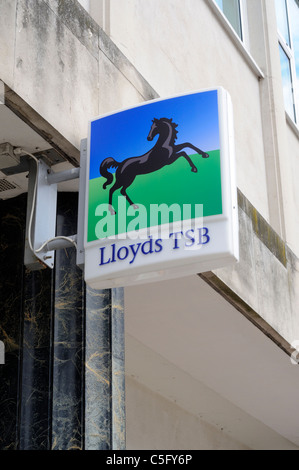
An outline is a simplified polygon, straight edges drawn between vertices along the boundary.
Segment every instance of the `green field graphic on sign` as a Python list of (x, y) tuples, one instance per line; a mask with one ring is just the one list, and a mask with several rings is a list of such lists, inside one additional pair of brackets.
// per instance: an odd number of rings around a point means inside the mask
[[(210, 158), (203, 159), (197, 154), (189, 155), (192, 161), (198, 169), (197, 173), (191, 172), (188, 164), (184, 158), (179, 158), (173, 165), (165, 167), (153, 173), (137, 176), (129, 190), (130, 196), (136, 204), (144, 206), (147, 210), (148, 218), (146, 224), (137, 228), (141, 229), (150, 227), (150, 204), (167, 205), (177, 204), (181, 207), (181, 211), (183, 215), (183, 205), (189, 204), (193, 208), (198, 204), (203, 204), (203, 217), (222, 214), (221, 166), (219, 150), (208, 151)], [(101, 218), (96, 215), (98, 205), (107, 204), (107, 191), (103, 190), (103, 185), (106, 181), (104, 177), (98, 177), (89, 181), (89, 198), (88, 229), (87, 242), (97, 241), (96, 227)], [(118, 227), (119, 218), (114, 215), (110, 214), (107, 206), (105, 218), (110, 217), (115, 219), (115, 230), (109, 231), (110, 226), (108, 223), (106, 232), (102, 234), (102, 238), (123, 233), (122, 227)], [(122, 197), (119, 190), (115, 192), (114, 207), (118, 214), (118, 199)], [(127, 226), (134, 217), (127, 216)], [(131, 205), (126, 201), (127, 209)], [(138, 214), (138, 208), (134, 213)]]

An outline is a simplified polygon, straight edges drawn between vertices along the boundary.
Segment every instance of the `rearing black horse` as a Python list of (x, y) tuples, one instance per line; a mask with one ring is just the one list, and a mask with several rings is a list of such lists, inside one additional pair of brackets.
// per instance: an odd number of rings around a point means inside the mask
[(106, 158), (100, 165), (100, 172), (107, 180), (102, 187), (104, 189), (113, 182), (113, 175), (108, 170), (111, 168), (117, 168), (115, 175), (116, 175), (115, 184), (109, 189), (109, 210), (113, 216), (115, 213), (112, 203), (113, 193), (117, 190), (121, 188), (121, 193), (135, 209), (139, 208), (133, 202), (127, 194), (126, 190), (133, 182), (136, 176), (151, 173), (173, 163), (180, 157), (184, 157), (190, 165), (192, 172), (196, 173), (197, 169), (189, 156), (183, 149), (189, 147), (204, 158), (208, 158), (210, 155), (188, 142), (176, 146), (175, 143), (177, 136), (177, 129), (178, 125), (172, 122), (172, 119), (164, 118), (159, 119), (154, 119), (147, 140), (152, 141), (156, 135), (160, 135), (154, 147), (142, 156), (132, 157), (128, 158), (121, 162), (117, 162), (111, 157)]

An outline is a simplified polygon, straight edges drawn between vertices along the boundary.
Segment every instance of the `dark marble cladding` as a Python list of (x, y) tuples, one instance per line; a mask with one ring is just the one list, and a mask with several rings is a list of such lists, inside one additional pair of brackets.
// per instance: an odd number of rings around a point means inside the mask
[(124, 346), (125, 342), (124, 327), (124, 290), (120, 288), (111, 290), (111, 295), (112, 299), (111, 306), (111, 352), (112, 368), (111, 372), (112, 386), (111, 396), (113, 397), (113, 411), (111, 420), (112, 424), (112, 449), (125, 449), (126, 434), (125, 429), (125, 356)]
[[(75, 250), (71, 248), (57, 251), (54, 272), (48, 269), (35, 272), (27, 272), (23, 266), (23, 252), (26, 206), (26, 194), (9, 201), (0, 201), (0, 340), (4, 341), (6, 349), (6, 364), (0, 367), (0, 450), (11, 449), (41, 450), (90, 449), (121, 449), (125, 446), (124, 375), (123, 289), (99, 291), (85, 288), (81, 270), (76, 267)], [(58, 198), (57, 234), (68, 235), (76, 233), (77, 195), (63, 193)]]
[(111, 324), (110, 320), (111, 298), (111, 293), (107, 290), (98, 292), (92, 289), (87, 288), (86, 303), (86, 359), (86, 407), (85, 411), (86, 417), (86, 425), (85, 429), (86, 435), (86, 448), (94, 450), (106, 450), (111, 448), (111, 423), (110, 419), (111, 413), (111, 355), (107, 353), (110, 349), (111, 341)]
[(51, 331), (52, 319), (51, 298), (53, 273), (49, 270), (26, 272), (24, 280), (24, 320), (23, 327), (21, 373), (20, 408), (19, 439), (21, 450), (48, 450), (50, 443), (51, 417), (49, 411), (51, 407), (51, 390), (49, 386), (51, 378)]
[(0, 201), (0, 339), (5, 343), (5, 365), (0, 365), (0, 449), (16, 449), (18, 445), (18, 393), (20, 350), (19, 346), (22, 330), (21, 324), (23, 297), (22, 293), (23, 279), (23, 250), (26, 198), (19, 198), (15, 201)]

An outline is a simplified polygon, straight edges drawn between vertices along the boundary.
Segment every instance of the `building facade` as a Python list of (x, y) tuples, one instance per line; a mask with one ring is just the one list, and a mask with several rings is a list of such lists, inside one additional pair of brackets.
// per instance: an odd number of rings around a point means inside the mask
[[(0, 338), (5, 348), (5, 364), (0, 365), (1, 410), (0, 417), (0, 449), (235, 449), (297, 449), (299, 445), (299, 415), (297, 406), (299, 333), (299, 194), (296, 176), (299, 172), (299, 0), (144, 0), (2, 0), (0, 7), (0, 123), (0, 144), (8, 143), (44, 160), (56, 172), (80, 167), (80, 156), (88, 131), (88, 121), (94, 117), (139, 104), (145, 101), (221, 86), (229, 92), (233, 102), (238, 198), (240, 259), (237, 264), (192, 276), (120, 289), (95, 291), (85, 286), (74, 248), (56, 251), (55, 269), (29, 270), (24, 265), (29, 162), (24, 152), (16, 173), (2, 165), (0, 171), (0, 212), (1, 216), (0, 251)], [(76, 233), (78, 201), (78, 181), (61, 182), (58, 187), (57, 232), (60, 236)]]

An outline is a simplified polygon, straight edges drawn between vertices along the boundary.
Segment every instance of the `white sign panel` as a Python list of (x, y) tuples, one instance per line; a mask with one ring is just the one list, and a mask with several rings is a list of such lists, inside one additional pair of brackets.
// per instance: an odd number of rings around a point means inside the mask
[(139, 106), (97, 118), (91, 121), (89, 127), (85, 212), (85, 281), (94, 288), (110, 288), (166, 279), (207, 271), (238, 260), (237, 196), (235, 178), (232, 109), (230, 97), (224, 89), (218, 88), (145, 103)]

